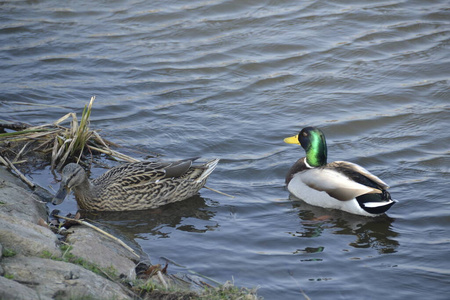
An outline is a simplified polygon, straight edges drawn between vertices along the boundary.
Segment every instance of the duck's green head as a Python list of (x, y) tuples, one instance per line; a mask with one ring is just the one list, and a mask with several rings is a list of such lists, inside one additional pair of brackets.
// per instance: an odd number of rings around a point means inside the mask
[(291, 144), (299, 144), (305, 149), (306, 153), (306, 160), (309, 165), (313, 167), (319, 167), (325, 165), (327, 162), (327, 147), (325, 137), (323, 133), (320, 129), (313, 127), (307, 127), (302, 129), (298, 135), (290, 137), (284, 139), (285, 142)]

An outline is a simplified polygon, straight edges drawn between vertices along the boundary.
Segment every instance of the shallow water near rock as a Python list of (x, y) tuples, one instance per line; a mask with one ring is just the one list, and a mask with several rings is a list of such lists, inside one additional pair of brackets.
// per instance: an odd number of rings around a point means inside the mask
[[(96, 95), (90, 127), (101, 130), (101, 135), (125, 147), (119, 150), (140, 159), (157, 154), (168, 160), (200, 156), (206, 159), (218, 157), (222, 159), (206, 185), (236, 197), (231, 198), (203, 189), (200, 195), (182, 202), (145, 212), (95, 215), (91, 217), (136, 242), (150, 257), (153, 263), (165, 263), (165, 258), (218, 281), (234, 280), (236, 286), (259, 287), (259, 294), (267, 299), (303, 299), (302, 291), (312, 299), (445, 299), (450, 291), (448, 249), (450, 244), (449, 169), (449, 57), (450, 15), (447, 1), (199, 1), (143, 2), (123, 0), (103, 3), (47, 1), (15, 1), (0, 4), (0, 119), (40, 124), (51, 123), (72, 110), (81, 115), (82, 107)], [(284, 186), (284, 176), (291, 165), (305, 153), (300, 147), (284, 144), (282, 139), (309, 125), (320, 127), (327, 137), (329, 160), (346, 160), (362, 165), (390, 185), (393, 198), (399, 201), (381, 218), (365, 218), (311, 206), (290, 197)], [(37, 184), (58, 188), (47, 168), (28, 174)], [(72, 197), (56, 208), (66, 213), (78, 210)], [(169, 272), (186, 271), (181, 267), (170, 264)], [(98, 176), (106, 170), (95, 167), (92, 176)]]

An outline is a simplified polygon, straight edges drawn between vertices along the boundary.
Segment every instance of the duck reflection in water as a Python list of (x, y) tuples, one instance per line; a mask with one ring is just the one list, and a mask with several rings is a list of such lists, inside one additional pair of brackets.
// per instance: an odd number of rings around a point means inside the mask
[(356, 215), (337, 210), (332, 210), (310, 205), (302, 201), (297, 200), (291, 196), (293, 201), (292, 206), (299, 211), (298, 214), (301, 220), (303, 227), (303, 231), (297, 231), (294, 235), (309, 238), (320, 237), (326, 230), (338, 235), (346, 235), (355, 237), (355, 241), (348, 244), (355, 248), (371, 248), (376, 250), (380, 254), (395, 253), (399, 243), (395, 238), (398, 236), (398, 233), (392, 230), (392, 224), (395, 220), (385, 215), (373, 218), (369, 218)]
[(202, 196), (196, 195), (186, 200), (166, 205), (155, 209), (139, 211), (111, 212), (95, 212), (81, 211), (82, 217), (90, 219), (102, 224), (103, 226), (108, 227), (108, 232), (112, 231), (130, 240), (138, 238), (142, 239), (145, 236), (149, 234), (163, 238), (167, 238), (175, 230), (194, 232), (201, 233), (213, 230), (219, 226), (218, 223), (210, 221), (215, 214)]

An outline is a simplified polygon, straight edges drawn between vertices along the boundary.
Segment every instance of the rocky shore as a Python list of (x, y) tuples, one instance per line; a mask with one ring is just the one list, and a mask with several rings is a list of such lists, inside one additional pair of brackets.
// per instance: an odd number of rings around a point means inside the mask
[[(42, 199), (32, 192), (18, 179), (11, 174), (4, 168), (0, 166), (0, 299), (83, 299), (91, 297), (93, 299), (132, 299), (136, 296), (123, 285), (82, 266), (82, 263), (113, 273), (116, 278), (126, 278), (131, 281), (136, 278), (135, 266), (139, 259), (114, 241), (89, 228), (82, 226), (74, 226), (70, 228), (70, 234), (66, 241), (70, 246), (70, 256), (61, 249), (61, 243), (57, 236), (46, 224), (48, 215), (45, 203)], [(73, 263), (63, 256), (77, 259), (79, 264)]]
[[(68, 229), (64, 238), (49, 227), (48, 213), (46, 203), (51, 197), (48, 192), (38, 187), (32, 191), (19, 179), (2, 166), (0, 166), (0, 300), (25, 299), (152, 299), (258, 299), (256, 291), (243, 288), (237, 288), (228, 283), (218, 287), (209, 287), (198, 292), (193, 292), (189, 283), (181, 285), (163, 272), (159, 266), (144, 265), (145, 273), (140, 267), (143, 261), (149, 261), (145, 254), (138, 255), (132, 250), (126, 249), (123, 245), (91, 228), (82, 225), (72, 226)], [(135, 274), (137, 269), (145, 276)]]

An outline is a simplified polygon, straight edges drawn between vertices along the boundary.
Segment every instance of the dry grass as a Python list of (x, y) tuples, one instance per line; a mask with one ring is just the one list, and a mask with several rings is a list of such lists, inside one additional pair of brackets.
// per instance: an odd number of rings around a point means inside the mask
[[(17, 124), (0, 124), (0, 127), (16, 130), (16, 131), (0, 133), (0, 156), (7, 158), (14, 164), (18, 164), (28, 162), (30, 157), (40, 156), (45, 161), (50, 161), (52, 170), (60, 170), (66, 162), (70, 161), (79, 162), (83, 154), (102, 153), (129, 162), (134, 162), (139, 161), (109, 148), (111, 146), (117, 146), (101, 137), (97, 132), (90, 129), (90, 117), (95, 97), (92, 97), (89, 103), (84, 108), (79, 122), (76, 113), (72, 112), (67, 114), (51, 124), (37, 126), (33, 126), (21, 123)], [(67, 127), (61, 125), (69, 120), (69, 126)]]

